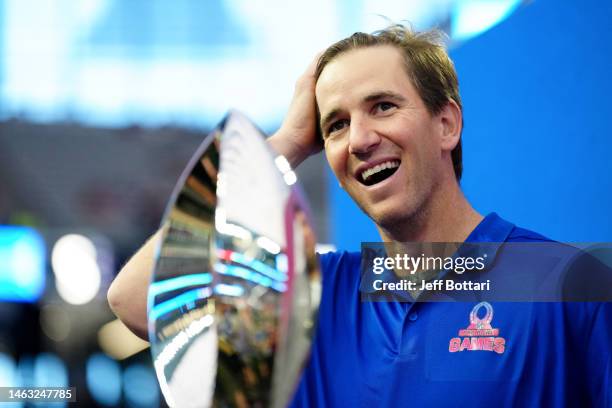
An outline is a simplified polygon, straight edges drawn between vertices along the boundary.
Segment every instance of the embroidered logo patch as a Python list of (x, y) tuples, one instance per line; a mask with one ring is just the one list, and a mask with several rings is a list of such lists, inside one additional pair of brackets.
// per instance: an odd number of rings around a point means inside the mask
[[(499, 329), (491, 327), (491, 322), (493, 318), (493, 308), (489, 302), (479, 302), (472, 310), (470, 314), (470, 325), (465, 329), (459, 329), (458, 336), (451, 339), (449, 345), (449, 352), (460, 352), (465, 350), (474, 351), (476, 350), (493, 351), (501, 355), (505, 350), (505, 339), (499, 336)], [(478, 313), (482, 307), (487, 311), (483, 318), (478, 318)]]

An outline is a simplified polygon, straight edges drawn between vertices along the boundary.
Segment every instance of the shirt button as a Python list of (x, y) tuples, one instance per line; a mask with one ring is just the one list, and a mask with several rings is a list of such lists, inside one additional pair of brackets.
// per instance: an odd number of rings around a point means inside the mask
[(416, 321), (418, 318), (418, 314), (415, 312), (411, 312), (408, 317), (410, 321)]

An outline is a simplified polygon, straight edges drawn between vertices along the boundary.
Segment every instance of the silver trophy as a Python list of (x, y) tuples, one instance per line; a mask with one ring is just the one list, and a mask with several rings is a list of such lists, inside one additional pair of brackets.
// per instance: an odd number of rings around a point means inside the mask
[(162, 224), (163, 236), (148, 297), (148, 328), (154, 366), (166, 402), (172, 407), (248, 407), (284, 407), (291, 401), (308, 358), (320, 298), (321, 276), (314, 248), (316, 240), (303, 196), (297, 187), (295, 174), (284, 157), (275, 155), (268, 147), (261, 132), (243, 115), (233, 112), (205, 139), (179, 180), (167, 208)]

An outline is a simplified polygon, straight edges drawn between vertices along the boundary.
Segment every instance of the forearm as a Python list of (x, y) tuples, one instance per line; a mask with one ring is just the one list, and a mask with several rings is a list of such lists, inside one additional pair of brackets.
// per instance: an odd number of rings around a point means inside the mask
[(292, 169), (296, 168), (306, 159), (307, 155), (298, 148), (291, 145), (290, 139), (284, 135), (282, 130), (280, 130), (274, 134), (266, 139), (269, 145), (275, 153), (279, 154), (285, 157), (289, 163)]
[(108, 301), (111, 309), (116, 316), (134, 333), (143, 339), (148, 340), (147, 329), (147, 298), (148, 290), (154, 266), (154, 261), (155, 251), (161, 237), (161, 230), (159, 230), (136, 252), (118, 274), (112, 283), (107, 294)]

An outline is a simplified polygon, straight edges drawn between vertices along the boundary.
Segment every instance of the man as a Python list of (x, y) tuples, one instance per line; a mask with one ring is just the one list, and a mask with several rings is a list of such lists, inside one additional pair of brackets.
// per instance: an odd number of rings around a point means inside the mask
[[(360, 255), (340, 252), (321, 256), (324, 284), (317, 332), (310, 361), (294, 400), (294, 406), (354, 406), (375, 404), (379, 406), (483, 406), (495, 403), (504, 406), (572, 406), (610, 403), (612, 364), (610, 349), (610, 309), (596, 304), (573, 309), (556, 304), (518, 304), (478, 302), (458, 303), (360, 302)], [(329, 47), (298, 80), (289, 112), (279, 131), (268, 139), (272, 147), (287, 158), (294, 167), (321, 148), (321, 138), (327, 159), (340, 184), (377, 226), (383, 241), (456, 242), (502, 242), (547, 241), (538, 234), (516, 227), (495, 214), (484, 217), (474, 210), (460, 190), (462, 111), (455, 70), (435, 32), (417, 34), (402, 26), (394, 26), (371, 35), (358, 33)], [(152, 243), (148, 243), (123, 269), (109, 292), (109, 300), (116, 314), (141, 335), (146, 333), (143, 281), (152, 267)], [(496, 334), (489, 349), (485, 342), (457, 339), (457, 332), (474, 322), (481, 323), (480, 310), (486, 310), (487, 324)], [(496, 262), (505, 264), (502, 251)]]
[[(433, 34), (412, 35), (402, 27), (394, 27), (376, 36), (357, 34), (330, 47), (321, 57), (315, 71), (312, 66), (298, 81), (293, 103), (285, 123), (270, 140), (273, 147), (288, 158), (294, 167), (317, 148), (315, 93), (321, 120), (319, 124), (328, 161), (341, 185), (376, 224), (384, 241), (463, 241), (482, 219), (467, 202), (457, 183), (461, 176), (461, 144), (462, 116), (456, 75), (452, 63), (443, 48), (435, 42)], [(402, 53), (402, 48), (416, 54)], [(381, 165), (388, 168), (376, 172)]]

